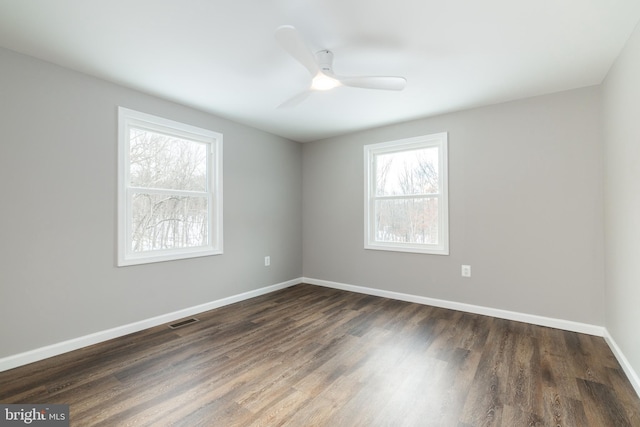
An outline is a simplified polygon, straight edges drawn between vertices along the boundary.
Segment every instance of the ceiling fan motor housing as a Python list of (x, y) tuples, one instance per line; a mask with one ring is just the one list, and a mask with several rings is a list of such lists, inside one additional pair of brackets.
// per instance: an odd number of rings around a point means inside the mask
[(320, 69), (324, 72), (332, 72), (333, 53), (328, 50), (321, 50), (316, 53), (316, 57), (317, 63)]

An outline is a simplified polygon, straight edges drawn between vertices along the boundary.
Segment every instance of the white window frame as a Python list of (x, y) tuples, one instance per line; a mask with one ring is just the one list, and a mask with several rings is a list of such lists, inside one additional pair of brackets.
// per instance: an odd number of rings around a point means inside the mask
[[(222, 192), (223, 162), (222, 155), (223, 134), (205, 129), (125, 108), (119, 106), (118, 111), (118, 242), (117, 266), (126, 266), (223, 254)], [(129, 157), (130, 149), (130, 128), (141, 129), (207, 144), (209, 147), (207, 159), (207, 188), (202, 194), (208, 198), (208, 241), (205, 246), (141, 252), (137, 253), (132, 250), (132, 210), (130, 193), (135, 189), (131, 186)], [(157, 193), (181, 193), (180, 190), (157, 189)]]
[[(448, 135), (445, 131), (440, 133), (368, 145), (364, 145), (365, 185), (364, 210), (365, 214), (364, 241), (364, 249), (443, 255), (449, 255), (448, 195)], [(377, 200), (393, 198), (416, 198), (416, 195), (396, 196), (376, 196), (376, 167), (375, 160), (377, 155), (395, 153), (423, 148), (438, 148), (439, 187), (438, 192), (427, 195), (421, 195), (417, 197), (435, 197), (439, 198), (438, 207), (438, 232), (439, 242), (435, 244), (407, 243), (397, 242), (385, 242), (376, 240), (376, 213), (375, 208)]]

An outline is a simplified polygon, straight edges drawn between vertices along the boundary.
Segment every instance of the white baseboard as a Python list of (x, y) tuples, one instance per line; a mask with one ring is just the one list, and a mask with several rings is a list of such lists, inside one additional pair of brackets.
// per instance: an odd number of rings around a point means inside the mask
[(640, 378), (627, 359), (624, 355), (619, 347), (607, 329), (605, 329), (604, 339), (607, 343), (611, 349), (616, 358), (620, 364), (637, 394), (640, 398)]
[(183, 318), (224, 306), (293, 286), (302, 282), (302, 278), (297, 278), (288, 281), (206, 303), (147, 319), (61, 342), (3, 358), (0, 358), (0, 372), (41, 360), (64, 353), (119, 337)]
[(390, 291), (352, 285), (304, 277), (302, 280), (305, 283), (376, 296), (427, 305), (484, 315), (505, 319), (576, 332), (597, 336), (604, 336), (604, 327), (588, 324), (510, 311), (432, 298)]

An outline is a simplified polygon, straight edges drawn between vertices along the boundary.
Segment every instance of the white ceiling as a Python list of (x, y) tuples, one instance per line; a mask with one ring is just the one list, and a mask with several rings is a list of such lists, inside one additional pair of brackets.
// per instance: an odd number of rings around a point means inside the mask
[[(131, 87), (298, 141), (305, 142), (372, 127), (473, 107), (597, 84), (601, 82), (640, 19), (640, 0), (631, 0), (227, 0), (0, 0), (0, 46)], [(285, 23), (295, 26), (313, 50), (328, 49), (334, 52), (334, 71), (341, 75), (397, 75), (407, 77), (407, 88), (399, 92), (341, 87), (329, 92), (315, 93), (302, 104), (292, 109), (275, 108), (282, 102), (305, 89), (311, 80), (307, 70), (294, 60), (275, 42), (274, 30)]]

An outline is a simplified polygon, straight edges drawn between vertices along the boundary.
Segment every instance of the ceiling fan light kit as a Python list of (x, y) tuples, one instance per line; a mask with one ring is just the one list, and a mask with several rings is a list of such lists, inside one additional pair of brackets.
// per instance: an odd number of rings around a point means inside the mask
[(292, 107), (305, 100), (310, 92), (330, 90), (340, 86), (347, 86), (359, 88), (401, 91), (406, 85), (405, 77), (389, 76), (338, 76), (334, 74), (332, 69), (333, 59), (333, 53), (328, 50), (320, 50), (314, 55), (295, 28), (290, 25), (284, 25), (277, 28), (275, 34), (276, 39), (283, 49), (310, 72), (312, 79), (310, 86), (306, 91), (297, 95), (281, 104), (278, 108)]
[(312, 79), (311, 88), (312, 90), (325, 91), (330, 90), (336, 87), (341, 86), (341, 82), (321, 72), (320, 72)]

